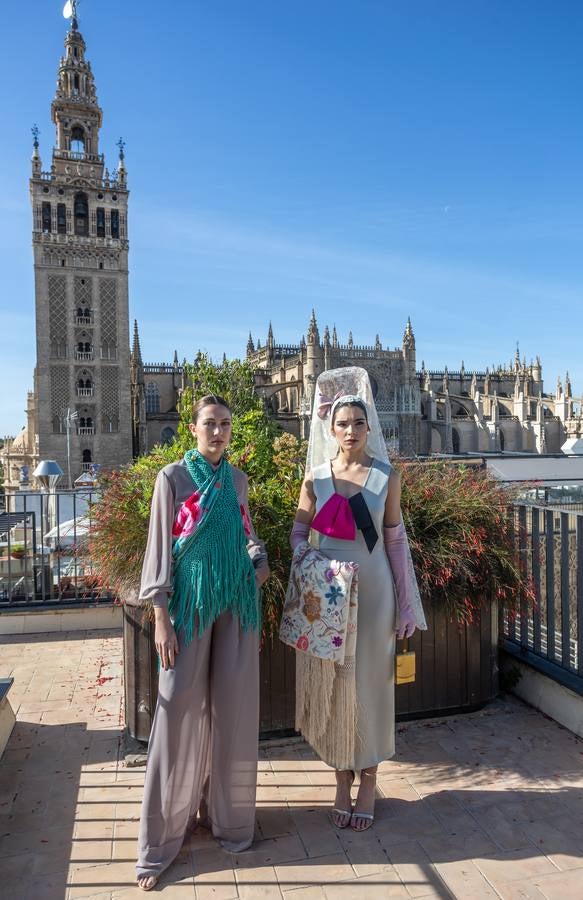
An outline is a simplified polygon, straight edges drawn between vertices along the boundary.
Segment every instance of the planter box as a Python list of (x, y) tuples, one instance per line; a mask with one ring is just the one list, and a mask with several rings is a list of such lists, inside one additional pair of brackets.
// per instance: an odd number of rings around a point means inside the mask
[[(498, 625), (497, 606), (492, 604), (481, 611), (480, 621), (470, 626), (463, 626), (450, 622), (442, 611), (430, 610), (427, 615), (428, 632), (416, 632), (408, 646), (416, 652), (416, 679), (413, 684), (396, 686), (396, 719), (400, 720), (436, 716), (479, 709), (494, 698), (498, 691)], [(152, 626), (145, 620), (142, 608), (125, 604), (124, 609), (124, 652), (126, 724), (131, 737), (143, 742), (148, 740), (157, 694), (158, 666), (152, 639)], [(293, 733), (295, 698), (295, 651), (275, 639), (264, 646), (260, 659), (260, 736), (264, 738)]]

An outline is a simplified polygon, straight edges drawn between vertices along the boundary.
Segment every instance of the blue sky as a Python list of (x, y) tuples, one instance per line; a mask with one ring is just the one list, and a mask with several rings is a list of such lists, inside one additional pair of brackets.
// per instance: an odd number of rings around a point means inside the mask
[[(81, 0), (80, 21), (104, 114), (100, 148), (115, 166), (115, 140), (124, 136), (130, 191), (130, 315), (139, 319), (144, 360), (154, 362), (192, 356), (200, 347), (215, 355), (242, 355), (249, 329), (263, 340), (271, 318), (277, 342), (298, 342), (314, 305), (320, 325), (336, 323), (341, 340), (352, 329), (355, 343), (372, 343), (378, 331), (385, 346), (399, 346), (407, 315), (412, 319), (418, 355), (430, 368), (482, 368), (513, 357), (517, 339), (528, 360), (539, 353), (548, 392), (569, 368), (576, 395), (583, 393), (583, 125), (581, 113), (583, 90), (583, 4), (575, 0), (471, 0), (287, 0), (188, 0), (155, 4), (147, 0)], [(0, 435), (19, 430), (35, 358), (31, 220), (28, 198), (32, 123), (39, 123), (44, 167), (49, 167), (54, 134), (49, 112), (66, 25), (59, 0), (34, 0), (3, 11), (0, 95), (5, 137), (0, 143), (0, 385)]]

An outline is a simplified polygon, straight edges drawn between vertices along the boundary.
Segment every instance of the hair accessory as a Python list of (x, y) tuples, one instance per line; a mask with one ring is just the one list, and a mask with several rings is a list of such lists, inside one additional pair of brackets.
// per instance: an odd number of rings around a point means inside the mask
[(341, 393), (336, 393), (336, 395), (331, 399), (324, 394), (319, 394), (317, 406), (317, 414), (320, 419), (326, 419), (334, 403), (341, 397)]

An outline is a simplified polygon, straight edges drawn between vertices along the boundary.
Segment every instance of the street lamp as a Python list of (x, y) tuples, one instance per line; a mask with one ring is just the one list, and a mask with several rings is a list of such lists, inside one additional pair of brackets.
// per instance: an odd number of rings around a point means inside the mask
[(52, 527), (51, 518), (51, 505), (53, 506), (52, 513), (52, 518), (56, 518), (56, 506), (55, 502), (56, 490), (56, 485), (64, 473), (58, 463), (54, 460), (42, 460), (32, 474), (41, 484), (49, 494), (47, 505), (46, 515), (47, 531)]

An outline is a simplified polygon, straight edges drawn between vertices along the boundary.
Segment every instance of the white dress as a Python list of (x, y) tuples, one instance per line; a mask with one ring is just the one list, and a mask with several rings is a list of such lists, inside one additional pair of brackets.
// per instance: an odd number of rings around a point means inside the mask
[[(391, 466), (374, 458), (361, 491), (378, 534), (378, 540), (370, 553), (361, 532), (357, 528), (356, 540), (350, 541), (326, 536), (312, 530), (312, 540), (326, 556), (342, 560), (353, 561), (359, 563), (356, 663), (357, 727), (354, 763), (350, 768), (360, 771), (392, 757), (395, 751), (394, 736), (395, 594), (392, 575), (383, 540), (383, 521)], [(316, 513), (336, 492), (329, 460), (313, 469), (313, 486), (316, 499)]]

